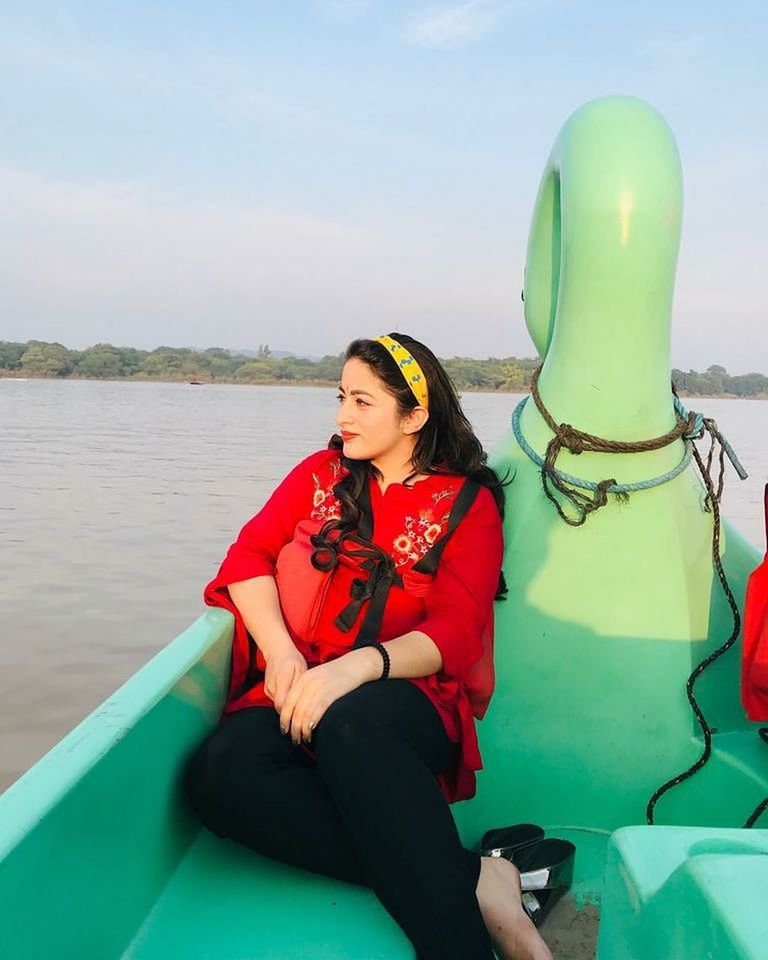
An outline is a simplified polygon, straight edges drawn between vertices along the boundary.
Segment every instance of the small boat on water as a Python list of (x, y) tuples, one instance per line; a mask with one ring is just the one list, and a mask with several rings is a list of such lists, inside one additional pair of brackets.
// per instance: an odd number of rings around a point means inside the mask
[[(496, 608), (496, 693), (479, 729), (484, 764), (475, 798), (452, 807), (464, 843), (475, 846), (486, 829), (529, 820), (576, 844), (574, 885), (543, 926), (559, 960), (593, 957), (605, 960), (754, 960), (768, 956), (768, 830), (741, 826), (768, 793), (768, 750), (740, 705), (737, 627), (719, 575), (719, 566), (739, 607), (760, 553), (719, 516), (692, 466), (693, 438), (707, 422), (676, 411), (670, 391), (669, 329), (682, 206), (680, 163), (674, 139), (663, 119), (642, 101), (616, 97), (587, 103), (564, 124), (545, 170), (533, 216), (525, 279), (526, 322), (543, 362), (536, 386), (540, 404), (528, 401), (514, 412), (513, 427), (491, 456), (498, 470), (512, 474), (505, 527), (508, 600)], [(0, 956), (5, 960), (170, 960), (252, 958), (323, 960), (395, 960), (413, 957), (409, 942), (370, 891), (278, 864), (210, 834), (192, 817), (181, 796), (180, 773), (191, 751), (218, 721), (224, 700), (233, 623), (228, 612), (209, 609), (0, 797)], [(685, 691), (693, 668), (722, 647), (724, 652), (697, 678), (694, 690), (709, 732), (701, 733)], [(630, 453), (633, 442), (668, 435), (682, 420), (688, 426), (670, 441)], [(597, 438), (621, 438), (594, 453), (569, 423)]]
[(197, 380), (190, 380), (188, 383), (191, 385), (202, 385), (206, 382), (205, 381)]

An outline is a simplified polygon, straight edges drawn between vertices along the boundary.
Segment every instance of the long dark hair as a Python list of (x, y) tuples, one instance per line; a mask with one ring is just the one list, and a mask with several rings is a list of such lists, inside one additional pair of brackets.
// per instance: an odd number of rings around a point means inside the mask
[[(505, 476), (503, 481), (487, 463), (487, 456), (462, 409), (456, 388), (437, 358), (428, 347), (408, 335), (394, 332), (389, 335), (409, 351), (421, 367), (427, 383), (429, 398), (429, 418), (419, 432), (412, 458), (413, 472), (402, 482), (406, 484), (418, 474), (453, 474), (467, 477), (488, 488), (494, 497), (500, 516), (504, 516), (504, 486), (510, 482)], [(334, 491), (340, 502), (342, 514), (341, 519), (328, 521), (317, 536), (317, 540), (327, 542), (328, 538), (342, 537), (358, 528), (361, 516), (359, 502), (371, 476), (381, 477), (380, 471), (369, 461), (342, 457), (343, 465), (349, 472), (336, 486)], [(345, 361), (356, 358), (367, 364), (395, 399), (399, 416), (405, 416), (419, 404), (389, 350), (380, 342), (370, 339), (358, 339), (350, 343), (345, 352)], [(340, 435), (334, 434), (329, 441), (329, 449), (342, 450), (343, 441)]]

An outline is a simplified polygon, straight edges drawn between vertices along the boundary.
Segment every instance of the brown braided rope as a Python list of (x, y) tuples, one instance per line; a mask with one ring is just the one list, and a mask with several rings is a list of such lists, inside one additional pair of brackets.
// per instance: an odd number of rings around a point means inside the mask
[[(696, 413), (689, 413), (686, 419), (676, 411), (676, 425), (663, 436), (641, 441), (620, 441), (610, 440), (579, 430), (567, 423), (557, 423), (543, 404), (538, 387), (538, 381), (543, 365), (532, 375), (531, 394), (538, 410), (554, 435), (548, 444), (541, 470), (542, 483), (545, 494), (555, 507), (561, 518), (571, 526), (582, 526), (589, 514), (608, 504), (608, 489), (617, 484), (615, 477), (598, 482), (593, 496), (581, 492), (568, 485), (558, 474), (555, 463), (563, 448), (576, 456), (586, 452), (611, 453), (638, 453), (660, 449), (684, 437), (692, 437), (695, 431)], [(552, 487), (577, 510), (577, 517), (573, 518), (566, 514), (560, 502), (552, 492)], [(628, 500), (628, 493), (616, 493), (617, 499)]]

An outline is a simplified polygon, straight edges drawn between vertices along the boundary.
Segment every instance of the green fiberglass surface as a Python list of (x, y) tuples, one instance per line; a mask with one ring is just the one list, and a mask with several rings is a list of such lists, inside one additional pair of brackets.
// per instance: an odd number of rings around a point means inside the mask
[[(703, 675), (696, 690), (715, 734), (712, 759), (703, 770), (662, 798), (655, 814), (662, 827), (640, 828), (651, 792), (698, 757), (702, 744), (684, 692), (692, 666), (729, 636), (732, 621), (711, 565), (712, 515), (703, 509), (703, 489), (691, 467), (669, 484), (634, 494), (626, 505), (611, 501), (576, 528), (563, 523), (542, 492), (540, 475), (510, 432), (493, 453), (493, 464), (510, 475), (505, 525), (507, 600), (497, 606), (496, 643), (497, 691), (479, 730), (484, 761), (476, 797), (452, 808), (465, 844), (474, 844), (488, 827), (529, 819), (577, 842), (574, 902), (586, 906), (599, 902), (606, 882), (599, 950), (601, 960), (677, 957), (753, 958), (757, 940), (764, 940), (758, 890), (765, 887), (765, 842), (760, 833), (736, 830), (768, 789), (768, 753), (745, 718), (738, 698), (738, 647)], [(190, 751), (216, 722), (223, 702), (232, 626), (229, 614), (212, 609), (189, 628), (0, 798), (0, 957), (14, 958), (211, 958), (407, 958), (413, 950), (372, 893), (272, 862), (202, 831), (183, 803), (178, 775)], [(673, 135), (654, 109), (633, 98), (606, 98), (583, 106), (565, 123), (547, 164), (534, 210), (525, 278), (526, 323), (543, 360), (540, 394), (555, 419), (604, 437), (635, 441), (664, 434), (675, 424), (669, 382), (669, 327), (682, 209), (681, 168)], [(661, 450), (639, 454), (561, 454), (557, 466), (584, 479), (632, 482), (665, 473), (683, 456), (681, 440)], [(726, 525), (721, 556), (739, 600), (758, 552)], [(542, 454), (552, 434), (531, 402), (520, 419), (524, 436)], [(663, 905), (669, 904), (681, 921), (669, 928)], [(707, 848), (721, 833), (728, 847)], [(683, 952), (663, 953), (664, 942)]]
[(768, 954), (768, 912), (765, 908), (765, 897), (768, 890), (768, 830), (736, 830), (703, 828), (631, 827), (616, 832), (609, 847), (598, 955), (601, 960), (657, 960), (661, 958), (711, 958), (717, 960), (763, 960)]
[[(489, 767), (502, 769), (524, 820), (536, 810), (545, 819), (610, 830), (644, 820), (646, 802), (658, 784), (689, 766), (701, 749), (683, 687), (692, 667), (731, 633), (731, 619), (711, 564), (712, 514), (703, 510), (703, 488), (692, 468), (663, 486), (632, 494), (628, 504), (610, 503), (577, 528), (565, 524), (542, 493), (539, 472), (511, 435), (494, 452), (495, 466), (515, 472), (509, 491), (506, 542), (510, 599), (498, 612), (499, 687), (484, 744)], [(558, 136), (543, 178), (533, 218), (526, 272), (526, 321), (544, 360), (538, 387), (553, 418), (602, 437), (637, 440), (664, 435), (674, 424), (669, 362), (670, 316), (682, 210), (680, 163), (672, 133), (654, 110), (639, 100), (609, 97), (576, 111)], [(757, 738), (738, 704), (737, 651), (732, 651), (700, 681), (701, 700), (712, 725), (722, 734), (712, 763), (699, 776), (663, 797), (657, 808), (657, 822), (740, 824), (767, 788), (768, 763), (759, 768), (749, 762)], [(670, 470), (683, 456), (683, 442), (640, 454), (560, 454), (558, 468), (591, 481), (614, 477), (620, 484), (650, 478)], [(723, 560), (739, 598), (757, 555), (729, 528), (722, 539)], [(543, 452), (552, 434), (531, 402), (520, 419), (527, 441)], [(511, 730), (527, 730), (522, 750), (500, 737), (501, 717)]]

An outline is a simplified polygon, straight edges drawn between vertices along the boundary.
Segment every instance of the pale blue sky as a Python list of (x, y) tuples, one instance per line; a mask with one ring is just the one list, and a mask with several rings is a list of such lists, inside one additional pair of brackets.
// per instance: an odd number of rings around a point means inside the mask
[(538, 181), (556, 132), (575, 107), (599, 95), (622, 92), (646, 98), (663, 113), (678, 138), (686, 177), (686, 211), (675, 308), (673, 363), (701, 368), (720, 361), (733, 372), (768, 371), (763, 279), (768, 260), (764, 225), (768, 211), (768, 85), (763, 64), (768, 38), (768, 5), (761, 0), (729, 3), (488, 0), (439, 4), (352, 0), (233, 2), (72, 2), (0, 3), (0, 189), (4, 197), (0, 231), (0, 339), (56, 339), (75, 348), (99, 341), (148, 347), (161, 345), (252, 347), (256, 343), (313, 354), (339, 351), (350, 338), (398, 328), (421, 337), (443, 355), (531, 355), (519, 299), (528, 226)]

